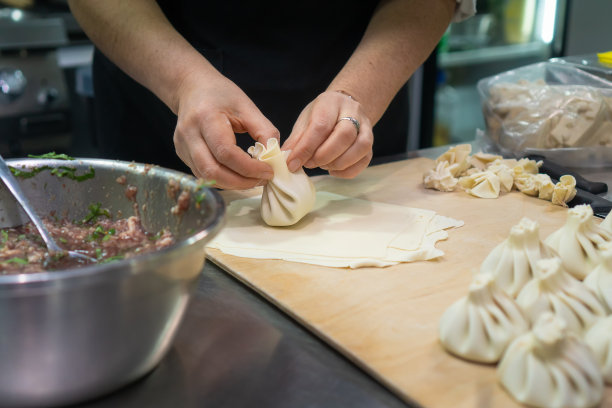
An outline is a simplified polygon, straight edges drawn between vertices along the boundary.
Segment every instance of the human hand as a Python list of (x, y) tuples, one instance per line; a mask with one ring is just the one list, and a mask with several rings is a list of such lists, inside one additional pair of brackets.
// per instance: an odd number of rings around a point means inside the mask
[[(295, 171), (301, 166), (309, 168), (320, 167), (334, 176), (345, 178), (353, 178), (367, 167), (372, 157), (373, 134), (370, 121), (359, 102), (346, 94), (335, 91), (326, 91), (321, 94), (304, 109), (299, 116), (289, 137), (282, 146), (282, 150), (292, 150), (287, 161), (290, 171)], [(348, 117), (352, 117), (358, 121), (359, 127), (350, 120), (339, 120)]]
[(176, 101), (178, 120), (174, 135), (174, 142), (177, 155), (188, 165), (195, 176), (215, 181), (215, 187), (230, 189), (247, 189), (262, 184), (273, 177), (273, 169), (267, 164), (256, 160), (236, 145), (235, 133), (248, 133), (255, 140), (265, 144), (269, 138), (279, 138), (279, 132), (239, 87), (231, 81), (219, 74), (212, 79), (195, 72), (184, 78), (176, 94)]

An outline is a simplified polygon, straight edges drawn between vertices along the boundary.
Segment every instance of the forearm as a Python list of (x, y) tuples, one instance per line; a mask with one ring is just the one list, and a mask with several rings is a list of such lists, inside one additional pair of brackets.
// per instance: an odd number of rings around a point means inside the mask
[(215, 77), (220, 75), (172, 26), (154, 0), (69, 0), (70, 9), (88, 36), (104, 54), (130, 76), (153, 92), (174, 112), (178, 112), (177, 91), (191, 72), (198, 72), (198, 75)]
[(336, 91), (341, 90), (351, 95), (361, 104), (373, 125), (378, 121), (397, 92), (430, 54), (446, 29), (452, 18), (456, 2), (452, 0), (382, 0), (373, 16), (361, 42), (343, 68), (327, 89)]

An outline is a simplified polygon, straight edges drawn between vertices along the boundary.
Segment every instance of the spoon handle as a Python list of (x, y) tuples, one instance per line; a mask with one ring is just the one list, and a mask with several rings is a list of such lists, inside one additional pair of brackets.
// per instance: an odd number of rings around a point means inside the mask
[(24, 194), (18, 182), (11, 172), (3, 157), (0, 154), (0, 177), (10, 191), (24, 210), (32, 222), (34, 223), (46, 244), (50, 252), (59, 252), (63, 251), (55, 242), (48, 231), (41, 219), (36, 213), (30, 204), (29, 201)]

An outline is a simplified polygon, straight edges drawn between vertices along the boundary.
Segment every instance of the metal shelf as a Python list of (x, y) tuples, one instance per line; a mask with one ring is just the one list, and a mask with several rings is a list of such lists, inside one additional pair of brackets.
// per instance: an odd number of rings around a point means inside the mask
[(545, 59), (550, 56), (550, 45), (542, 42), (530, 42), (532, 43), (501, 45), (503, 46), (486, 47), (470, 50), (442, 53), (438, 55), (438, 63), (440, 68), (449, 68), (509, 60), (528, 57), (541, 57)]

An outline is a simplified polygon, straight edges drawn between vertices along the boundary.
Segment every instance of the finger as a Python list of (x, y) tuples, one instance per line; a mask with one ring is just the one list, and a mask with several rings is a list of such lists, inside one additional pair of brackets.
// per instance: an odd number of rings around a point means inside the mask
[(329, 136), (332, 132), (336, 124), (337, 112), (325, 110), (321, 105), (314, 105), (310, 119), (303, 133), (293, 148), (287, 160), (289, 169), (292, 173), (297, 170), (313, 156), (319, 147)]
[(364, 157), (372, 153), (373, 137), (371, 130), (368, 128), (362, 128), (359, 135), (351, 146), (343, 153), (332, 161), (326, 164), (320, 166), (324, 167), (327, 170), (343, 170), (352, 166), (358, 162)]
[[(335, 127), (332, 133), (327, 140), (325, 140), (312, 157), (303, 165), (308, 168), (313, 168), (328, 165), (346, 152), (358, 140), (358, 133), (356, 128), (350, 121), (342, 120), (337, 122)], [(363, 155), (359, 157), (360, 159)]]
[(275, 138), (280, 141), (280, 132), (261, 112), (254, 104), (248, 104), (248, 106), (242, 108), (236, 119), (240, 122), (241, 129), (249, 134), (252, 139), (265, 145), (266, 145), (268, 139)]
[(246, 178), (259, 179), (271, 179), (273, 176), (273, 170), (269, 165), (253, 158), (240, 148), (236, 144), (234, 132), (230, 122), (225, 116), (220, 115), (213, 118), (200, 122), (200, 130), (208, 149), (217, 163)]
[(190, 149), (189, 150), (189, 161), (192, 163), (190, 167), (195, 176), (214, 182), (216, 187), (227, 189), (248, 189), (264, 183), (265, 181), (255, 178), (244, 177), (220, 163), (216, 161), (214, 157), (204, 142), (202, 142)]
[(354, 178), (363, 171), (367, 167), (370, 162), (372, 158), (372, 154), (368, 154), (368, 155), (359, 160), (358, 162), (347, 168), (343, 170), (330, 170), (329, 174), (335, 177), (344, 178)]
[(302, 136), (307, 125), (307, 117), (309, 117), (309, 111), (307, 107), (300, 115), (296, 121), (289, 136), (281, 146), (281, 150), (293, 150), (299, 140)]

